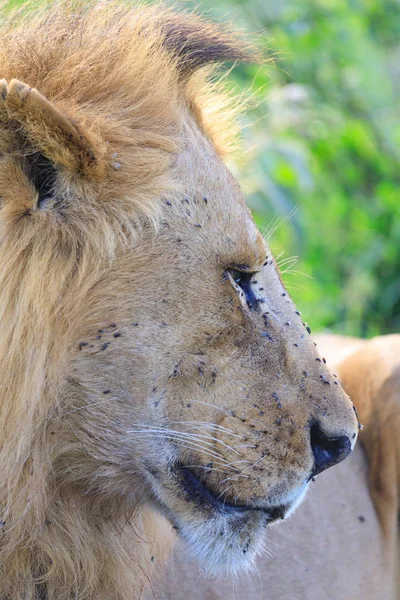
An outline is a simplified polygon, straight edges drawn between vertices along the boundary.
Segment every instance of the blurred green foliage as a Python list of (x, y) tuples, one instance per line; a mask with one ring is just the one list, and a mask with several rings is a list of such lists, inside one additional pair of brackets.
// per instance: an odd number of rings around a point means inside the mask
[[(282, 262), (283, 277), (294, 299), (313, 328), (364, 336), (400, 331), (400, 56), (400, 0), (224, 0), (201, 0), (198, 6), (212, 18), (233, 23), (251, 33), (260, 34), (275, 63), (265, 67), (239, 65), (230, 76), (240, 88), (256, 90), (257, 105), (244, 120), (243, 129), (250, 152), (239, 176), (258, 224), (271, 234), (270, 245)], [(7, 6), (22, 4), (24, 0), (8, 0)], [(288, 259), (294, 255), (299, 257), (295, 265)], [(181, 6), (186, 0), (175, 0)]]
[(261, 33), (276, 64), (264, 68), (239, 66), (232, 75), (240, 87), (251, 86), (257, 90), (258, 107), (251, 112), (252, 125), (244, 129), (250, 145), (255, 147), (245, 168), (239, 175), (258, 223), (267, 229), (294, 212), (271, 236), (271, 245), (277, 256), (283, 251), (282, 259), (295, 255), (300, 256), (295, 266), (286, 261), (282, 267), (289, 290), (313, 328), (364, 336), (400, 331), (400, 2), (396, 0), (283, 0), (276, 2), (261, 0), (219, 0), (217, 7), (209, 0), (200, 3), (211, 16), (244, 26), (247, 31)]

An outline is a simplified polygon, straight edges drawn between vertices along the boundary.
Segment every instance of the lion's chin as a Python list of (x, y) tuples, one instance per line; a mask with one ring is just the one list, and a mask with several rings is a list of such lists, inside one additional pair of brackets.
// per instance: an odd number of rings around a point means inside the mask
[(162, 489), (157, 484), (156, 503), (158, 508), (173, 525), (178, 534), (187, 545), (189, 551), (208, 576), (214, 577), (235, 576), (250, 570), (254, 567), (255, 559), (264, 549), (266, 527), (274, 523), (280, 522), (293, 513), (304, 497), (307, 484), (289, 495), (282, 504), (269, 507), (252, 506), (227, 503), (216, 496), (188, 469), (181, 468), (179, 477), (175, 484)]
[(199, 520), (190, 515), (185, 519), (180, 519), (181, 525), (179, 529), (180, 536), (186, 544), (192, 556), (204, 571), (208, 577), (231, 577), (249, 571), (254, 567), (255, 559), (264, 550), (266, 519), (264, 515), (251, 511), (236, 518), (231, 515), (217, 514), (209, 519)]

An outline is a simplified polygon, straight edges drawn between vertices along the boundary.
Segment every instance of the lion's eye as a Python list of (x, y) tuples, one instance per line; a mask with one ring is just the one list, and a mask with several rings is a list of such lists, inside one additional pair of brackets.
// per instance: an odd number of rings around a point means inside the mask
[(246, 302), (251, 309), (256, 309), (258, 305), (258, 301), (254, 293), (252, 285), (252, 279), (255, 273), (246, 271), (241, 271), (237, 269), (229, 269), (228, 272), (233, 281), (240, 287), (244, 295)]
[(233, 280), (241, 287), (242, 287), (250, 283), (253, 273), (245, 272), (239, 270), (233, 269), (229, 270), (229, 271)]

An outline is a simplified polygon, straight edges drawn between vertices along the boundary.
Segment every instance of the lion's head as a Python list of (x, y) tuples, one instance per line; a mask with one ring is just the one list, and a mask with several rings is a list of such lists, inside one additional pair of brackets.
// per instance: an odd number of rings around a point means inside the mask
[(131, 598), (132, 588), (144, 567), (127, 566), (148, 551), (138, 521), (142, 507), (164, 514), (210, 572), (237, 571), (249, 564), (260, 547), (265, 526), (288, 515), (301, 500), (312, 476), (345, 458), (356, 441), (357, 421), (350, 401), (318, 355), (305, 325), (283, 286), (274, 258), (254, 223), (237, 184), (221, 159), (220, 118), (209, 113), (220, 98), (211, 92), (203, 69), (211, 61), (245, 59), (247, 50), (214, 27), (195, 18), (143, 8), (132, 11), (104, 4), (83, 9), (62, 5), (28, 20), (9, 20), (3, 27), (0, 53), (1, 95), (0, 229), (1, 233), (0, 312), (2, 467), (2, 577), (6, 598), (33, 598), (38, 592), (47, 598)]

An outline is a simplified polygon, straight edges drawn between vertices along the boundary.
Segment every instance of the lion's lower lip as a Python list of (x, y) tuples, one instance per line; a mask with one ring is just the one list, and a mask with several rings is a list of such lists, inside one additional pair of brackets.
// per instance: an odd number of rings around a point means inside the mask
[(194, 501), (200, 506), (206, 508), (211, 508), (220, 512), (233, 514), (244, 513), (248, 513), (251, 511), (262, 511), (266, 516), (269, 522), (284, 518), (286, 511), (286, 506), (273, 506), (267, 507), (251, 505), (245, 505), (229, 502), (216, 495), (194, 474), (192, 470), (181, 465), (177, 465), (176, 470), (179, 480), (181, 486), (190, 500)]

